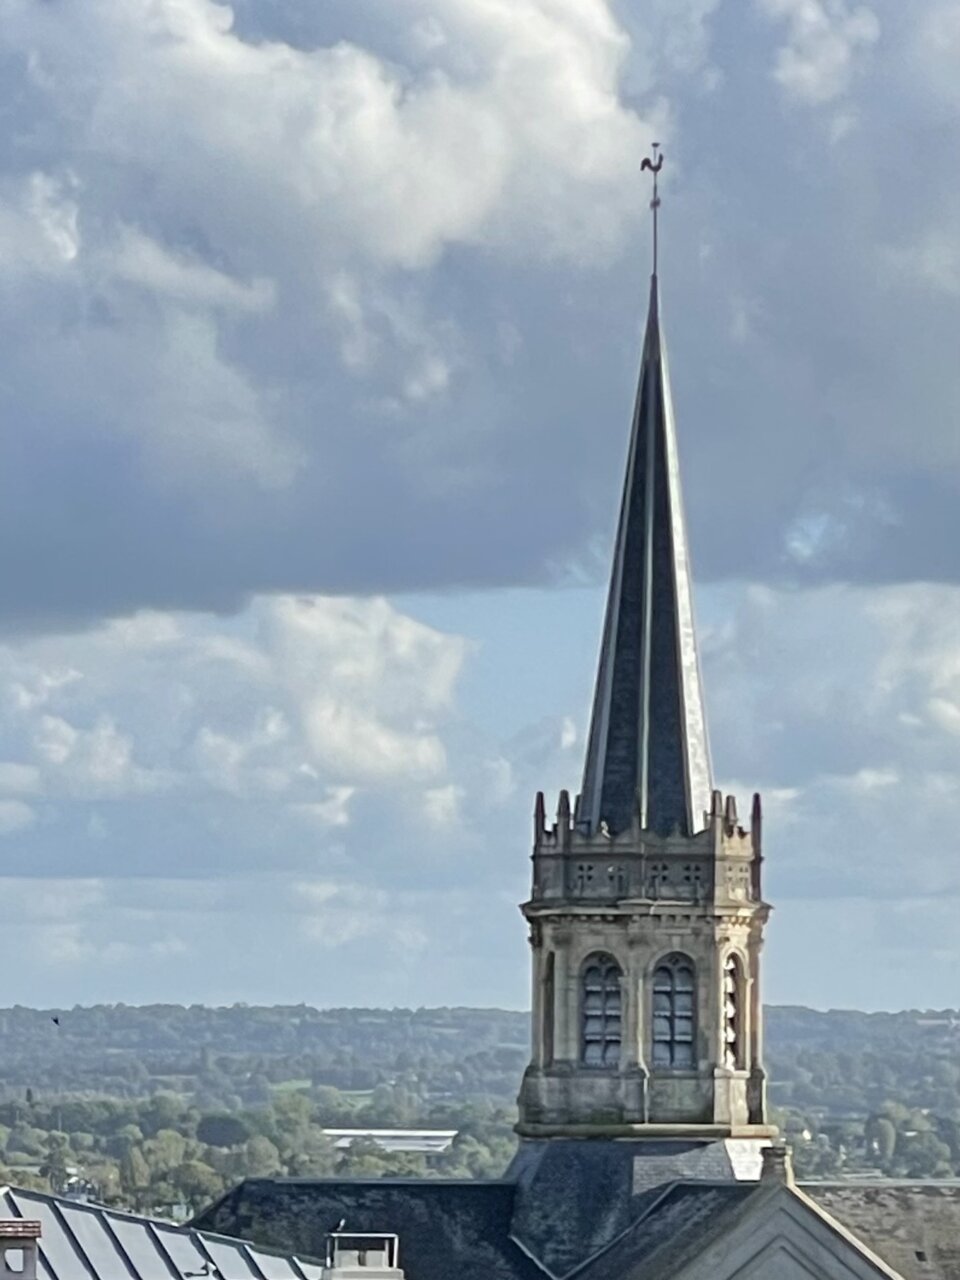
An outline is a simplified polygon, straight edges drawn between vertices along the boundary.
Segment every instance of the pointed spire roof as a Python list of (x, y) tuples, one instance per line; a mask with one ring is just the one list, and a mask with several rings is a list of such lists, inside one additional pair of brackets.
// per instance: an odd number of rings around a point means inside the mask
[(677, 828), (687, 836), (703, 828), (713, 789), (695, 634), (689, 562), (681, 493), (677, 445), (665, 347), (661, 331), (657, 274), (652, 275), (649, 308), (591, 722), (583, 785), (576, 819), (583, 828), (595, 832), (603, 822), (615, 834), (628, 827), (639, 810), (641, 827), (666, 834)]

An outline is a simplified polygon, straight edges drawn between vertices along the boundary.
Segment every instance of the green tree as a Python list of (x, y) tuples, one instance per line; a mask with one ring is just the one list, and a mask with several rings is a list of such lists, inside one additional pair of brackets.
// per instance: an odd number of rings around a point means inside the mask
[(158, 1131), (155, 1137), (145, 1142), (142, 1148), (143, 1154), (153, 1174), (170, 1170), (183, 1162), (186, 1154), (187, 1140), (183, 1135), (172, 1129), (165, 1128)]
[(872, 1116), (868, 1122), (865, 1133), (868, 1150), (876, 1156), (883, 1168), (889, 1165), (894, 1155), (897, 1139), (897, 1130), (892, 1120), (884, 1115)]
[(929, 1131), (924, 1131), (905, 1136), (902, 1142), (902, 1151), (898, 1149), (898, 1159), (902, 1159), (907, 1177), (918, 1178), (948, 1176), (952, 1172), (950, 1162), (950, 1148)]
[(143, 1134), (140, 1128), (132, 1123), (122, 1125), (120, 1129), (108, 1137), (106, 1147), (108, 1153), (120, 1160), (134, 1147), (143, 1142)]
[(247, 1141), (251, 1134), (249, 1126), (241, 1117), (225, 1113), (216, 1113), (202, 1117), (197, 1126), (197, 1139), (204, 1144), (220, 1148), (227, 1148), (237, 1146)]
[(119, 1175), (121, 1190), (136, 1209), (142, 1208), (144, 1194), (150, 1182), (150, 1169), (139, 1146), (131, 1146), (120, 1159)]
[(41, 1175), (47, 1178), (51, 1190), (56, 1194), (61, 1194), (65, 1191), (70, 1173), (70, 1163), (73, 1157), (66, 1134), (51, 1131), (47, 1136), (47, 1148), (44, 1161), (39, 1170)]
[(187, 1160), (180, 1165), (170, 1174), (170, 1180), (183, 1196), (184, 1200), (195, 1212), (209, 1204), (222, 1194), (224, 1187), (223, 1179), (206, 1163), (196, 1160)]
[(6, 1145), (6, 1151), (8, 1155), (17, 1153), (37, 1159), (41, 1158), (46, 1154), (47, 1136), (43, 1130), (27, 1125), (16, 1125), (10, 1132)]
[(239, 1152), (239, 1164), (243, 1176), (252, 1177), (270, 1176), (282, 1171), (279, 1149), (266, 1136), (256, 1135), (247, 1140)]

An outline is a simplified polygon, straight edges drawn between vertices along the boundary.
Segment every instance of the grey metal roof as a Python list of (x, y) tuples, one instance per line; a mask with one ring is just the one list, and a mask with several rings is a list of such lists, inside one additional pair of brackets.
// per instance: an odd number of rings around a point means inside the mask
[(610, 584), (581, 797), (577, 821), (593, 832), (605, 821), (613, 834), (628, 828), (639, 810), (641, 826), (666, 835), (676, 826), (685, 835), (701, 830), (713, 787), (694, 626), (690, 570), (681, 491), (676, 436), (665, 346), (661, 332), (657, 278), (653, 275), (639, 381)]
[(175, 1280), (197, 1274), (216, 1280), (321, 1280), (321, 1264), (268, 1252), (239, 1240), (38, 1192), (0, 1187), (0, 1218), (38, 1220), (42, 1229), (38, 1250), (38, 1277), (42, 1280)]

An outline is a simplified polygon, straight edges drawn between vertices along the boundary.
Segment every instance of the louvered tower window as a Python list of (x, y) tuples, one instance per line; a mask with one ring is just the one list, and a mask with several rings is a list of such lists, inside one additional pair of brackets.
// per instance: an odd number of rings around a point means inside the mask
[(582, 1033), (581, 1040), (581, 1059), (584, 1065), (601, 1068), (615, 1068), (619, 1065), (621, 1044), (621, 985), (622, 971), (613, 957), (604, 952), (589, 956), (583, 966), (581, 980)]
[(724, 1056), (724, 1065), (728, 1068), (735, 1069), (743, 1067), (742, 1006), (743, 992), (742, 967), (738, 957), (731, 955), (724, 961), (723, 980)]
[(694, 1065), (694, 1042), (695, 1026), (694, 1007), (696, 986), (693, 962), (685, 955), (676, 954), (667, 958), (658, 965), (653, 974), (653, 1066), (659, 1068), (692, 1069)]

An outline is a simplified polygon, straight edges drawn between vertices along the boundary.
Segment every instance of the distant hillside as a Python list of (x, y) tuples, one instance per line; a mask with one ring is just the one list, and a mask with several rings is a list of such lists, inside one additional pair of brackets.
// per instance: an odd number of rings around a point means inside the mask
[[(359, 1091), (413, 1072), (425, 1096), (513, 1100), (527, 1055), (528, 1021), (526, 1013), (489, 1009), (453, 1008), (407, 1010), (347, 1009), (318, 1010), (304, 1005), (260, 1007), (241, 1004), (223, 1008), (172, 1005), (79, 1007), (69, 1010), (35, 1010), (23, 1007), (0, 1010), (0, 1099), (9, 1099), (28, 1087), (41, 1092), (142, 1098), (160, 1090), (217, 1098), (229, 1093), (246, 1105), (266, 1099), (266, 1087), (293, 1081)], [(766, 1052), (773, 1103), (840, 1114), (868, 1112), (887, 1100), (945, 1111), (960, 1108), (960, 1011), (879, 1013), (772, 1006), (766, 1010)]]
[[(120, 1005), (66, 1010), (0, 1009), (0, 1163), (5, 1180), (59, 1190), (78, 1183), (111, 1202), (172, 1212), (206, 1203), (240, 1177), (272, 1173), (312, 1176), (321, 1174), (491, 1176), (504, 1169), (514, 1148), (514, 1100), (527, 1054), (528, 1019), (524, 1013), (469, 1008), (396, 1010), (236, 1006), (225, 1008)], [(773, 1006), (767, 1010), (767, 1060), (774, 1117), (794, 1146), (796, 1167), (805, 1178), (864, 1173), (914, 1177), (960, 1175), (960, 1012), (878, 1014)], [(326, 1127), (439, 1127), (459, 1130), (457, 1142), (440, 1158), (385, 1153), (369, 1142), (337, 1152), (322, 1131)]]

